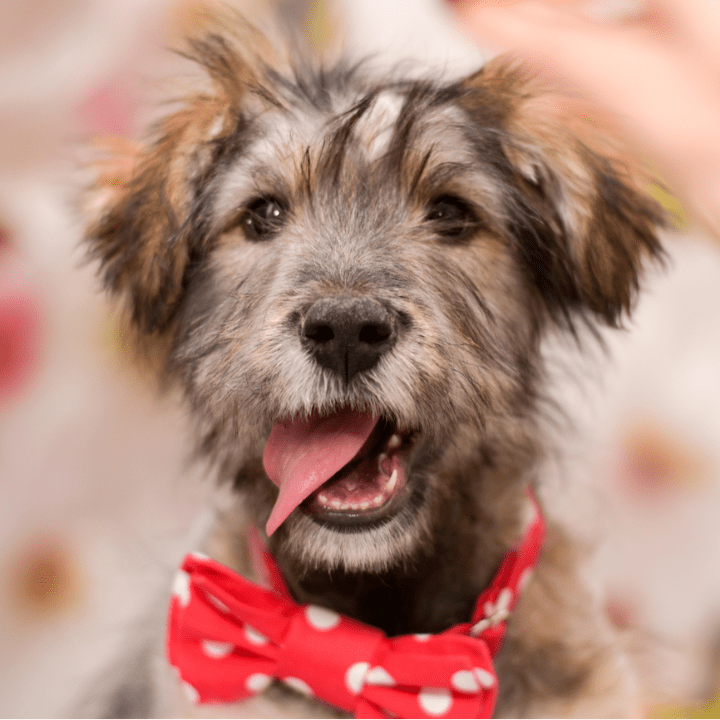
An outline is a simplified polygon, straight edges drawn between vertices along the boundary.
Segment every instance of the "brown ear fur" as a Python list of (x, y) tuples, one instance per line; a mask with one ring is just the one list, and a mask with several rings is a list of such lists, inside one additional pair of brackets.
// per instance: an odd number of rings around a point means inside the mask
[(191, 201), (191, 193), (186, 172), (177, 159), (178, 150), (188, 133), (190, 119), (184, 122), (182, 117), (174, 116), (165, 123), (161, 139), (148, 151), (141, 150), (133, 161), (129, 176), (109, 190), (110, 200), (99, 220), (88, 230), (88, 239), (91, 244), (91, 255), (100, 260), (105, 286), (114, 294), (124, 296), (133, 319), (144, 332), (160, 331), (166, 325), (179, 295), (190, 252), (187, 225)]
[(187, 98), (182, 109), (166, 118), (159, 126), (156, 140), (147, 148), (137, 148), (132, 155), (116, 143), (111, 149), (113, 158), (101, 164), (97, 182), (102, 207), (97, 220), (87, 231), (91, 257), (99, 260), (106, 288), (113, 294), (124, 298), (129, 315), (137, 328), (148, 334), (161, 332), (167, 328), (180, 301), (188, 267), (194, 257), (203, 252), (203, 239), (197, 225), (203, 188), (206, 184), (208, 170), (226, 147), (228, 139), (237, 134), (242, 120), (239, 108), (242, 95), (255, 81), (248, 64), (232, 42), (210, 32), (203, 40), (192, 41), (186, 56), (204, 67), (213, 82), (212, 91)]
[(645, 257), (663, 257), (656, 231), (665, 224), (664, 211), (646, 192), (649, 180), (630, 158), (605, 142), (609, 129), (598, 133), (600, 119), (589, 121), (588, 109), (540, 90), (519, 66), (496, 60), (465, 81), (472, 114), (472, 97), (478, 92), (495, 98), (495, 116), (502, 125), (503, 158), (511, 167), (513, 194), (508, 212), (510, 229), (521, 257), (553, 317), (572, 323), (572, 315), (589, 311), (611, 326), (620, 325), (623, 314), (629, 312), (639, 283), (640, 266)]

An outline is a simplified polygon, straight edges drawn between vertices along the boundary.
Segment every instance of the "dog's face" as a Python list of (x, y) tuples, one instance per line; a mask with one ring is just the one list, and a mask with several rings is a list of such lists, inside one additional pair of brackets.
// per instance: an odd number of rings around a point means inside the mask
[(223, 475), (248, 495), (257, 524), (267, 525), (281, 551), (308, 566), (377, 571), (412, 557), (441, 531), (450, 497), (471, 497), (486, 468), (507, 468), (506, 483), (525, 483), (533, 460), (534, 416), (540, 374), (539, 343), (545, 328), (592, 318), (614, 325), (630, 304), (642, 255), (658, 253), (655, 210), (610, 161), (592, 152), (561, 126), (519, 73), (497, 65), (457, 83), (369, 80), (360, 69), (279, 71), (258, 59), (246, 60), (230, 38), (215, 35), (194, 44), (195, 53), (215, 81), (211, 90), (190, 99), (185, 108), (167, 120), (155, 145), (140, 153), (131, 174), (114, 191), (89, 237), (111, 291), (124, 296), (137, 331), (167, 347), (166, 373), (181, 383), (198, 421), (203, 449), (213, 457)]

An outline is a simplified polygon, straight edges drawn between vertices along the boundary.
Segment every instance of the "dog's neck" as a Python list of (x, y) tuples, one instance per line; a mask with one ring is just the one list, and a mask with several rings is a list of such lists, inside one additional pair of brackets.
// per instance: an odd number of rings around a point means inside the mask
[(454, 503), (447, 505), (439, 522), (443, 532), (436, 532), (434, 545), (404, 565), (380, 573), (313, 570), (309, 571), (293, 560), (279, 555), (277, 560), (289, 588), (298, 601), (323, 605), (380, 629), (390, 636), (413, 633), (433, 633), (440, 632), (455, 624), (469, 621), (479, 593), (489, 585), (503, 558), (518, 540), (521, 532), (524, 493), (519, 489), (492, 500), (494, 507), (483, 512), (471, 510), (473, 504), (477, 505), (478, 499), (458, 494)]

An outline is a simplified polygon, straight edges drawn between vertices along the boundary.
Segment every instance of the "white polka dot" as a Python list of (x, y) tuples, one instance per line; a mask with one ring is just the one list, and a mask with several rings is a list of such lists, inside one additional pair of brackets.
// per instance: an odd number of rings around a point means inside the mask
[(325, 631), (332, 629), (340, 623), (341, 618), (339, 614), (329, 609), (314, 605), (308, 605), (305, 610), (305, 615), (309, 624), (318, 630)]
[(227, 605), (210, 593), (206, 592), (205, 595), (206, 599), (213, 605), (220, 610), (225, 613), (229, 613), (229, 609)]
[(197, 552), (195, 552), (190, 553), (192, 557), (199, 560), (204, 561), (210, 560), (209, 556), (203, 553), (195, 551)]
[(357, 695), (361, 690), (365, 682), (365, 677), (370, 666), (368, 662), (358, 662), (350, 666), (345, 675), (345, 684), (351, 694)]
[(511, 604), (513, 600), (513, 593), (511, 589), (506, 587), (501, 590), (498, 596), (497, 600), (496, 605), (499, 610), (507, 610)]
[(494, 675), (490, 672), (484, 669), (480, 668), (474, 668), (473, 671), (481, 687), (486, 689), (490, 689), (494, 687), (496, 683), (496, 679)]
[(173, 593), (178, 598), (179, 602), (183, 607), (187, 606), (190, 600), (190, 577), (188, 573), (179, 569), (175, 576), (173, 584)]
[(417, 641), (421, 642), (425, 642), (429, 640), (431, 638), (431, 634), (427, 633), (422, 633), (418, 634), (415, 634), (414, 637)]
[(259, 632), (249, 625), (245, 623), (244, 629), (244, 633), (249, 642), (255, 645), (263, 645), (268, 643), (268, 638)]
[(370, 685), (392, 687), (396, 684), (394, 679), (383, 667), (376, 666), (369, 671), (366, 677), (365, 682)]
[(499, 593), (495, 603), (490, 602), (486, 602), (483, 609), (487, 620), (489, 620), (491, 625), (495, 625), (507, 618), (509, 614), (509, 608), (513, 600), (513, 593), (511, 589), (506, 587), (502, 589)]
[(264, 691), (272, 681), (272, 677), (262, 673), (253, 673), (245, 680), (245, 685), (248, 690), (253, 693), (259, 693)]
[(191, 685), (187, 682), (183, 682), (182, 685), (187, 698), (191, 702), (195, 704), (199, 704), (200, 698), (198, 691)]
[(235, 646), (231, 643), (206, 640), (201, 640), (201, 646), (204, 654), (212, 658), (221, 658), (226, 657), (231, 654)]
[(473, 693), (477, 692), (480, 688), (479, 684), (472, 671), (465, 670), (461, 670), (454, 673), (451, 679), (452, 686), (460, 692)]
[(203, 640), (200, 644), (202, 647), (204, 653), (209, 657), (218, 657), (216, 658), (227, 657), (236, 647), (231, 643), (223, 643), (212, 640)]
[(448, 712), (452, 705), (452, 696), (449, 690), (442, 688), (422, 688), (418, 695), (418, 701), (423, 710), (430, 715), (441, 716)]
[(522, 593), (525, 589), (533, 574), (532, 568), (526, 568), (521, 574), (517, 585), (517, 589), (518, 593)]
[(483, 619), (476, 623), (470, 630), (470, 634), (473, 636), (477, 636), (481, 634), (490, 627), (490, 621), (487, 619)]
[(283, 684), (284, 683), (293, 689), (307, 696), (311, 697), (315, 696), (312, 690), (307, 683), (302, 680), (298, 678), (292, 677), (287, 677), (282, 679)]

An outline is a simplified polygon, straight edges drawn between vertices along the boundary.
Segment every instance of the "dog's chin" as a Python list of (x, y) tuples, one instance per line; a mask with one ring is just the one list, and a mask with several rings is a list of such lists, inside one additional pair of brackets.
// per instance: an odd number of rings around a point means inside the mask
[(297, 509), (283, 524), (277, 537), (282, 554), (309, 569), (342, 570), (349, 572), (379, 572), (389, 570), (410, 560), (429, 539), (431, 514), (426, 495), (421, 484), (411, 482), (379, 512), (366, 511), (362, 513), (344, 512), (319, 513), (312, 503)]

